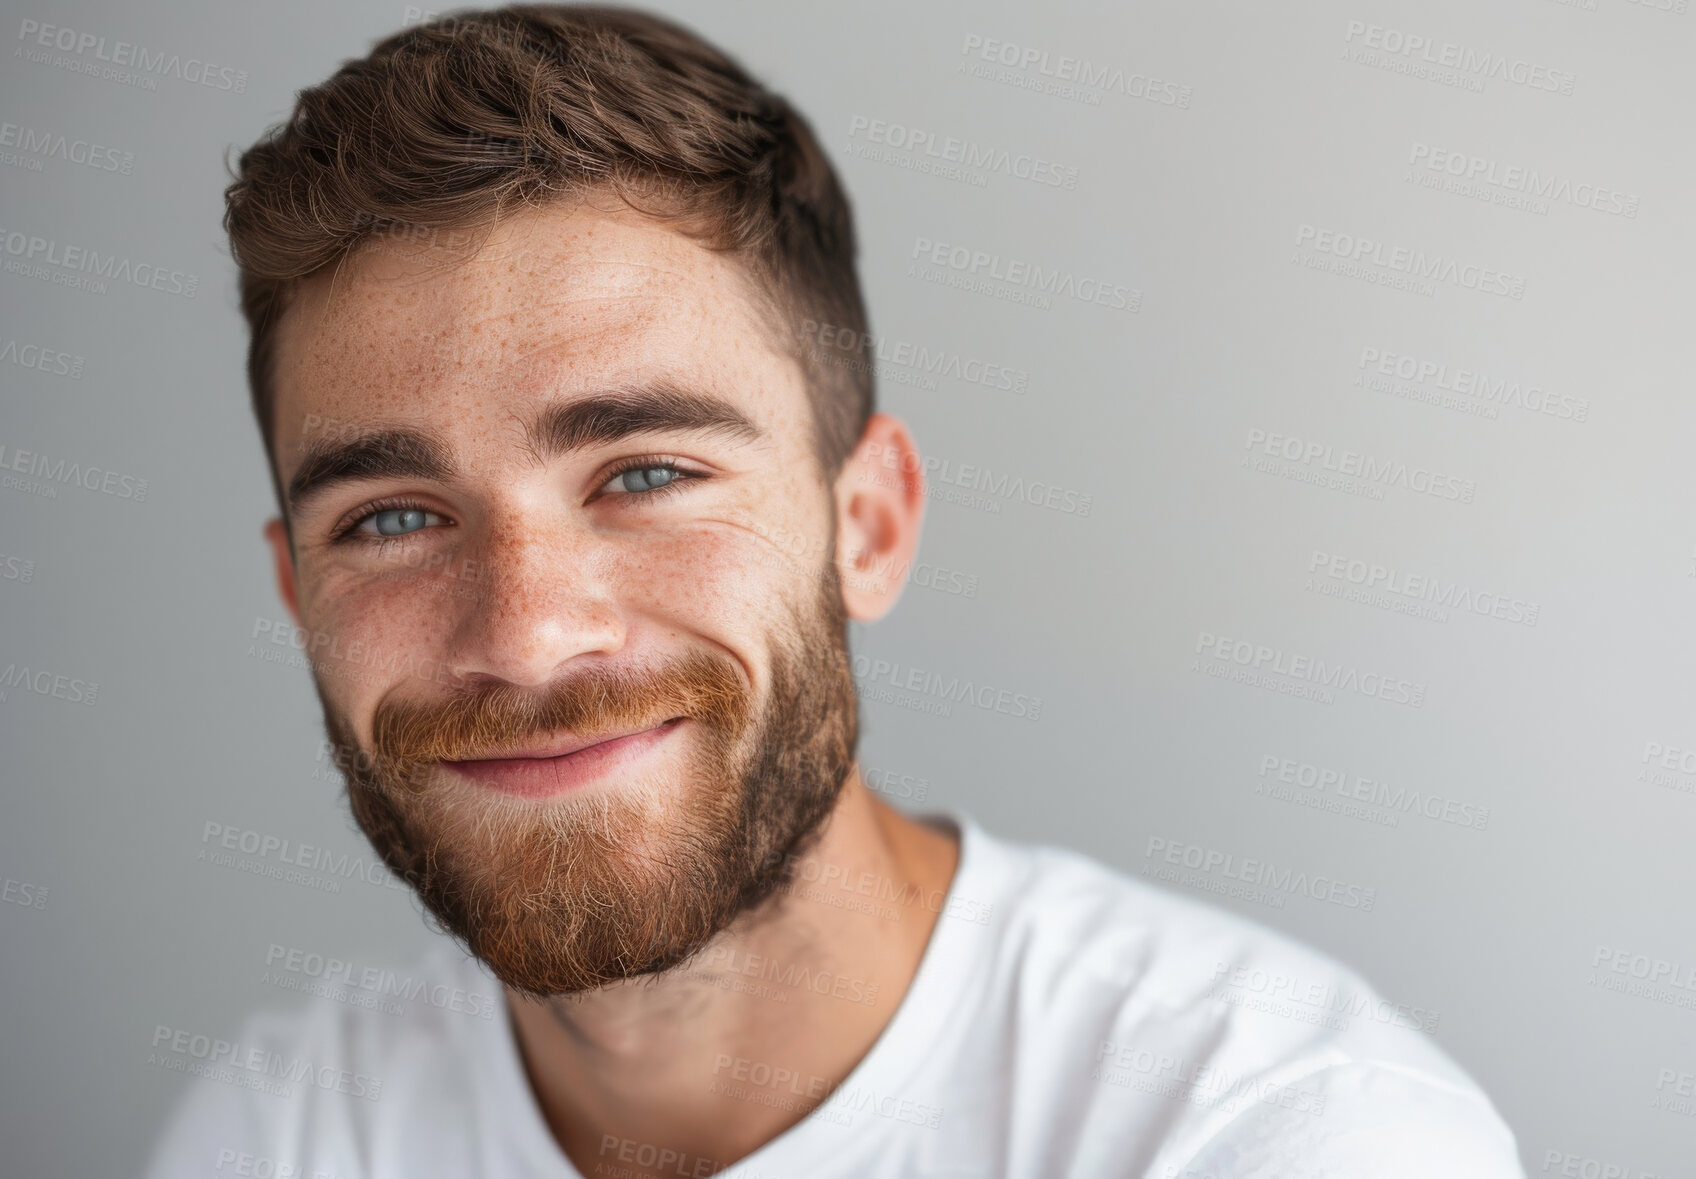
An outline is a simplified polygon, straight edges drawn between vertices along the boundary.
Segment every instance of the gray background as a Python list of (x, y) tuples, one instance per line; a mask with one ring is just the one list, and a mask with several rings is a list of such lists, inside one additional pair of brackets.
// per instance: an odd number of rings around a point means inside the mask
[[(851, 635), (856, 653), (1041, 699), (1035, 721), (900, 689), (865, 664), (863, 764), (911, 809), (966, 808), (998, 834), (1070, 845), (1134, 874), (1161, 864), (1150, 838), (1259, 858), (1377, 889), (1371, 913), (1296, 896), (1281, 908), (1215, 896), (1200, 872), (1167, 883), (1294, 934), (1357, 966), (1390, 997), (1441, 1014), (1437, 1038), (1489, 1091), (1519, 1136), (1528, 1171), (1558, 1173), (1567, 1155), (1659, 1176), (1696, 1174), (1696, 1119), (1662, 1104), (1661, 1070), (1696, 1071), (1696, 991), (1616, 992), (1593, 970), (1600, 948), (1694, 968), (1696, 775), (1658, 767), (1656, 749), (1696, 749), (1691, 662), (1696, 529), (1689, 366), (1696, 15), (1623, 0), (1226, 3), (797, 5), (793, 3), (660, 4), (723, 45), (810, 116), (855, 198), (873, 328), (887, 339), (879, 396), (937, 459), (921, 555), (948, 573), (939, 589), (913, 583), (891, 617)], [(271, 943), (370, 962), (403, 964), (429, 937), (406, 894), (350, 877), (329, 892), (205, 862), (208, 823), (350, 853), (366, 850), (319, 755), (320, 715), (307, 671), (262, 658), (253, 635), (281, 619), (259, 530), (273, 505), (242, 376), (245, 336), (221, 228), (224, 148), (244, 148), (308, 86), (418, 10), (378, 3), (8, 3), (0, 122), (112, 148), (128, 175), (5, 146), (0, 228), (196, 276), (194, 298), (116, 281), (103, 293), (66, 286), (4, 246), (0, 444), (131, 477), (118, 490), (0, 488), (0, 663), (99, 685), (91, 703), (3, 684), (5, 821), (0, 826), (5, 1171), (26, 1176), (133, 1173), (186, 1079), (146, 1063), (159, 1024), (229, 1037), (250, 1009), (315, 1001), (262, 982)], [(919, 237), (1138, 290), (1134, 313), (1059, 295), (1046, 308), (929, 281), (912, 266)], [(29, 19), (243, 71), (242, 94), (164, 76), (146, 90), (25, 54)], [(1316, 550), (1537, 605), (1535, 626), (1456, 608), (1439, 620), (1326, 594), (1349, 583), (1311, 570)], [(1419, 708), (1339, 688), (1328, 701), (1218, 676), (1207, 633), (1423, 685)], [(1319, 268), (1303, 224), (1519, 276), (1522, 299), (1435, 280), (1427, 293)], [(1570, 73), (1570, 95), (1494, 77), (1463, 87), (1372, 64), (1352, 20)], [(873, 119), (1075, 167), (1075, 187), (1054, 187), (991, 168), (961, 179), (862, 154)], [(1324, 790), (1257, 795), (1267, 756), (1325, 767), (1490, 812), (1482, 828), (1363, 803), (1355, 814), (1309, 806)], [(1319, 484), (1323, 460), (1263, 470), (1256, 429), (1472, 481), (1470, 504), (1390, 485), (1378, 497)], [(1465, 395), (1437, 405), (1359, 363), (1369, 347), (1547, 392), (1565, 415)], [(1558, 178), (1542, 209), (1442, 190), (1443, 173), (1410, 168), (1420, 143)], [(1073, 94), (1042, 93), (1036, 65), (985, 79), (968, 47), (992, 40), (1084, 59), (1125, 79)], [(920, 372), (894, 349), (903, 342), (1024, 373), (1022, 394)], [(1002, 479), (1058, 485), (1057, 508), (1024, 501)], [(1623, 194), (1619, 211), (1584, 207), (1592, 186)]]

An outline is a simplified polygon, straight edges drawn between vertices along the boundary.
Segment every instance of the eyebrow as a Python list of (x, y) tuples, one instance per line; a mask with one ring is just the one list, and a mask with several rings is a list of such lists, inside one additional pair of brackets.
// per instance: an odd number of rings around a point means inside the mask
[[(537, 465), (594, 447), (612, 444), (641, 433), (661, 432), (721, 435), (744, 445), (766, 438), (769, 433), (726, 400), (664, 381), (643, 386), (619, 388), (544, 407), (524, 429), (525, 444)], [(417, 478), (447, 482), (460, 473), (449, 448), (437, 434), (421, 430), (376, 428), (349, 438), (313, 441), (304, 447), (304, 458), (287, 485), (287, 503), (298, 514), (309, 501), (338, 484), (392, 478)]]

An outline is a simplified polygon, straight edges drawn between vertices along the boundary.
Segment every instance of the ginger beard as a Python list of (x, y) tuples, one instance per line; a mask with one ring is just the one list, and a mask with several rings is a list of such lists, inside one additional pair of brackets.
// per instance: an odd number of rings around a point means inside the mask
[[(313, 671), (355, 818), (388, 868), (413, 887), (430, 914), (512, 989), (537, 996), (573, 993), (678, 966), (743, 913), (759, 910), (790, 879), (798, 857), (822, 830), (846, 779), (857, 743), (857, 699), (846, 643), (846, 616), (835, 564), (827, 561), (813, 603), (792, 602), (789, 625), (773, 628), (769, 698), (757, 716), (739, 663), (718, 648), (698, 648), (651, 669), (587, 669), (537, 691), (500, 683), (425, 703), (385, 697), (373, 714), (373, 750), (361, 750), (346, 717), (333, 709)], [(683, 770), (646, 771), (542, 800), (515, 799), (434, 763), (489, 755), (567, 729), (587, 736), (650, 727), (681, 715), (689, 720), (667, 739), (695, 741)]]

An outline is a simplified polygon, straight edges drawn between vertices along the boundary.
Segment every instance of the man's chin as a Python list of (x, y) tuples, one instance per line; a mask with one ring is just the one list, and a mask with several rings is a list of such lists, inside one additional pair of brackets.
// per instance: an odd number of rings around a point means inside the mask
[(399, 806), (379, 788), (350, 783), (355, 815), (374, 845), (395, 861), (439, 926), (457, 938), (506, 985), (533, 996), (576, 993), (667, 969), (686, 959), (738, 916), (750, 894), (747, 884), (758, 866), (747, 862), (737, 818), (741, 805), (734, 789), (712, 793), (677, 777), (652, 774), (618, 783), (616, 788), (566, 793), (541, 802), (513, 796), (442, 768), (424, 789), (411, 791)]

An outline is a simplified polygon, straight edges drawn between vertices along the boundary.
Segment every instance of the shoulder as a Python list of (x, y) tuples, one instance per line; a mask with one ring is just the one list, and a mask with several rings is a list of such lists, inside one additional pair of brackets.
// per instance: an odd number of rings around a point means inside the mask
[[(1513, 1135), (1476, 1082), (1428, 1036), (1439, 1026), (1438, 1013), (1420, 1004), (1394, 1001), (1338, 959), (1254, 920), (1156, 886), (1071, 849), (1001, 839), (972, 824), (981, 862), (1009, 884), (997, 896), (995, 966), (1023, 1062), (1059, 1079), (1087, 1076), (1073, 1092), (1120, 1112), (1158, 1106), (1162, 1148), (1147, 1174), (1162, 1179), (1208, 1179), (1208, 1175), (1403, 1174), (1380, 1165), (1350, 1169), (1340, 1151), (1393, 1151), (1419, 1174), (1520, 1176)], [(1248, 1164), (1257, 1150), (1268, 1160), (1260, 1171)]]
[(1169, 1011), (1215, 1010), (1222, 1015), (1231, 1014), (1230, 990), (1276, 984), (1274, 989), (1350, 984), (1363, 989), (1366, 984), (1337, 960), (1253, 919), (1146, 882), (1070, 848), (1010, 840), (988, 832), (972, 822), (972, 837), (981, 877), (992, 875), (1004, 884), (998, 895), (999, 955), (1017, 960), (1021, 971), (1034, 982), (1089, 989), (1107, 1001), (1134, 996), (1138, 1003)]
[(184, 1090), (155, 1145), (147, 1174), (150, 1179), (260, 1174), (337, 1177), (372, 1173), (372, 1146), (425, 1107), (438, 1108), (444, 1100), (465, 1107), (464, 1096), (444, 1089), (474, 1087), (474, 1058), (493, 1043), (503, 1008), (498, 984), (476, 969), (452, 943), (443, 941), (403, 970), (307, 967), (293, 988), (310, 992), (304, 1006), (290, 1010), (264, 1010), (249, 1016), (230, 1040), (174, 1037), (156, 1043), (155, 1051), (183, 1059), (168, 1066), (184, 1073)]
[(1303, 1084), (1319, 1099), (1310, 1116), (1276, 1103), (1251, 1103), (1195, 1145), (1176, 1153), (1160, 1173), (1163, 1179), (1315, 1179), (1333, 1176), (1371, 1176), (1375, 1179), (1524, 1179), (1514, 1137), (1488, 1100), (1475, 1086), (1447, 1083), (1422, 1070), (1399, 1068), (1378, 1059), (1329, 1064), (1309, 1075)]

